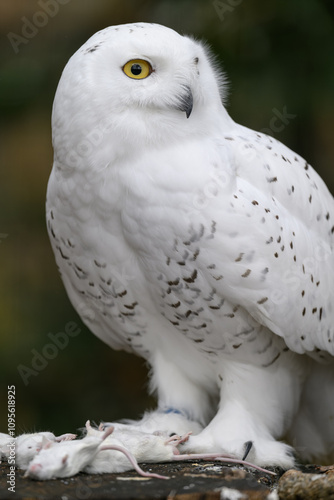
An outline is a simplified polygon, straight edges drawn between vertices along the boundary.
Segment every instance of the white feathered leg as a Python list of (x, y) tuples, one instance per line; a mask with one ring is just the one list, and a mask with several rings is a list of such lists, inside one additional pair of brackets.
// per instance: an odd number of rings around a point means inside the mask
[(232, 454), (237, 458), (243, 458), (247, 449), (247, 443), (252, 442), (252, 447), (249, 452), (247, 459), (261, 466), (276, 465), (287, 468), (294, 465), (293, 451), (290, 447), (276, 440), (283, 436), (290, 424), (298, 407), (299, 398), (304, 375), (304, 370), (299, 356), (295, 356), (294, 364), (291, 360), (291, 353), (288, 361), (281, 359), (268, 368), (260, 368), (249, 365), (226, 361), (222, 364), (223, 379), (221, 387), (221, 399), (218, 413), (209, 424), (199, 435), (190, 437), (188, 442), (184, 445), (183, 450), (190, 453), (208, 453), (212, 452)]
[[(151, 412), (146, 412), (142, 419), (138, 421), (126, 420), (127, 425), (134, 426), (135, 429), (144, 432), (154, 433), (158, 432), (166, 435), (177, 434), (181, 436), (190, 432), (194, 434), (198, 434), (214, 415), (217, 407), (217, 400), (212, 393), (212, 377), (208, 383), (210, 390), (189, 377), (184, 368), (177, 366), (175, 361), (176, 355), (172, 355), (168, 356), (165, 352), (158, 351), (150, 361), (152, 366), (150, 388), (151, 392), (157, 393), (158, 405), (157, 409)], [(116, 428), (123, 424), (112, 423)], [(198, 365), (198, 372), (202, 369)], [(189, 362), (185, 358), (185, 363)]]

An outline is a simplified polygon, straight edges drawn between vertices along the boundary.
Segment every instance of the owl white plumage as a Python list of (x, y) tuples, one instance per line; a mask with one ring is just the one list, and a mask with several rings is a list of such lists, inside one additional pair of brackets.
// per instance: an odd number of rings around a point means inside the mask
[(134, 425), (145, 431), (194, 432), (182, 449), (188, 452), (225, 452), (240, 458), (250, 449), (249, 458), (259, 465), (293, 466), (292, 447), (278, 440), (285, 437), (303, 459), (334, 460), (334, 252), (334, 200), (322, 180), (307, 162), (275, 139), (234, 123), (223, 106), (224, 80), (212, 63), (207, 49), (200, 43), (157, 24), (138, 23), (110, 27), (95, 34), (73, 55), (64, 70), (55, 97), (52, 122), (55, 159), (47, 194), (47, 221), (52, 246), (70, 300), (92, 332), (114, 349), (124, 349), (144, 357), (152, 367), (151, 390), (156, 392), (159, 407)]

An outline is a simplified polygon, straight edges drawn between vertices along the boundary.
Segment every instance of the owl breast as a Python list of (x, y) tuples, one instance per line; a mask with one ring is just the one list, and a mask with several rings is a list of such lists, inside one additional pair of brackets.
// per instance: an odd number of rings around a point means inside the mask
[[(250, 360), (262, 366), (268, 366), (277, 359), (286, 348), (284, 341), (253, 319), (241, 304), (224, 294), (224, 289), (229, 287), (229, 273), (234, 274), (235, 260), (244, 260), (243, 265), (248, 265), (239, 280), (245, 281), (250, 272), (247, 268), (257, 258), (251, 244), (245, 244), (244, 238), (238, 239), (237, 233), (231, 229), (230, 223), (225, 223), (231, 208), (228, 203), (231, 193), (226, 199), (224, 214), (224, 203), (220, 203), (219, 218), (212, 219), (207, 212), (215, 213), (214, 203), (198, 208), (195, 203), (194, 193), (182, 193), (189, 208), (189, 198), (194, 202), (188, 211), (174, 209), (173, 197), (181, 197), (177, 190), (169, 194), (171, 210), (167, 204), (152, 206), (149, 202), (136, 205), (136, 209), (123, 215), (124, 234), (131, 248), (135, 248), (138, 261), (148, 286), (148, 294), (154, 310), (168, 323), (168, 327), (192, 343), (199, 352), (213, 363), (223, 357), (232, 357), (240, 361), (246, 362)], [(258, 279), (265, 280), (265, 270)], [(231, 259), (233, 251), (237, 257)], [(225, 184), (221, 189), (227, 190)], [(219, 187), (215, 194), (219, 195)]]

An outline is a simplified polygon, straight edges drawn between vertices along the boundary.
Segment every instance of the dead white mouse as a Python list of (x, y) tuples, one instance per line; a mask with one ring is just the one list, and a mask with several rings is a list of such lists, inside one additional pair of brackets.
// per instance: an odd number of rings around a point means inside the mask
[(44, 431), (46, 432), (30, 433), (24, 434), (17, 436), (15, 440), (16, 454), (16, 466), (22, 469), (26, 469), (31, 461), (35, 456), (48, 442), (53, 443), (59, 443), (65, 441), (69, 441), (75, 439), (76, 435), (68, 433), (60, 436), (56, 436), (51, 432)]
[[(103, 442), (94, 458), (85, 468), (85, 472), (92, 473), (104, 473), (123, 472), (134, 468), (143, 476), (143, 471), (139, 471), (134, 465), (133, 458), (136, 462), (149, 462), (154, 463), (167, 461), (171, 461), (174, 455), (179, 454), (178, 445), (188, 439), (189, 434), (182, 438), (178, 436), (167, 437), (159, 434), (152, 434), (133, 429), (129, 429), (128, 426), (120, 426), (115, 428)], [(88, 436), (96, 436), (102, 434), (102, 423), (98, 429), (93, 428), (87, 420), (86, 427)], [(149, 475), (149, 477), (158, 477), (155, 475)]]
[(100, 445), (103, 441), (114, 429), (110, 428), (101, 436), (88, 436), (82, 439), (67, 441), (62, 441), (58, 443), (49, 441), (44, 444), (42, 448), (29, 464), (25, 476), (40, 480), (45, 480), (53, 478), (61, 478), (75, 475), (85, 467), (97, 452)]
[[(111, 444), (117, 444), (123, 446), (135, 457), (138, 462), (156, 462), (169, 461), (175, 455), (180, 453), (177, 447), (181, 443), (186, 441), (191, 433), (187, 433), (183, 438), (174, 434), (171, 438), (164, 433), (156, 432), (153, 433), (140, 431), (133, 426), (119, 424), (112, 425), (114, 430), (105, 440), (104, 445)], [(97, 436), (106, 431), (101, 423), (98, 429), (94, 428), (90, 425), (90, 421), (86, 421), (87, 436), (93, 435)]]
[[(100, 450), (103, 443), (113, 431), (112, 426), (104, 432), (99, 432), (98, 435), (91, 435), (79, 440), (56, 443), (50, 441), (44, 445), (40, 452), (36, 455), (29, 465), (24, 477), (30, 477), (34, 479), (43, 480), (54, 478), (61, 478), (73, 476), (80, 471), (84, 471), (89, 463), (93, 460), (95, 456)], [(131, 464), (128, 468), (133, 468), (141, 475), (147, 477), (155, 477), (161, 479), (166, 477), (154, 474), (145, 473), (138, 465), (136, 460), (130, 452), (118, 444), (108, 444), (106, 447), (122, 457), (125, 455)]]

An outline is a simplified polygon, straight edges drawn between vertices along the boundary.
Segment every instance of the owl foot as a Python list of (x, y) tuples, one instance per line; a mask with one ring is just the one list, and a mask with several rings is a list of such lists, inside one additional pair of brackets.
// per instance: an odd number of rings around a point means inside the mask
[(185, 442), (181, 446), (181, 458), (185, 452), (189, 456), (193, 454), (199, 457), (200, 454), (210, 457), (216, 455), (216, 460), (230, 461), (249, 465), (250, 461), (252, 466), (260, 466), (260, 468), (270, 466), (278, 466), (284, 469), (288, 469), (294, 466), (295, 462), (293, 450), (290, 446), (272, 439), (256, 438), (246, 441), (242, 441), (239, 439), (232, 441), (227, 438), (225, 442), (221, 438), (221, 433), (218, 439), (213, 440), (205, 430), (197, 436), (192, 436)]

